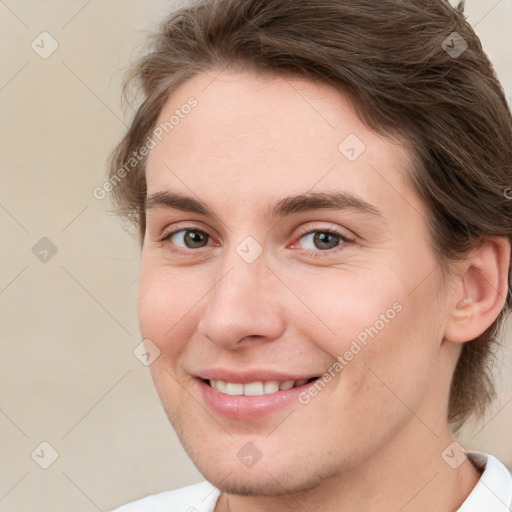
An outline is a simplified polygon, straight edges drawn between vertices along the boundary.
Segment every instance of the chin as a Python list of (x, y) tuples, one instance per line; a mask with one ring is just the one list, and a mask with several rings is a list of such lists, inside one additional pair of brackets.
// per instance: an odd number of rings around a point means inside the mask
[(239, 471), (232, 468), (231, 472), (217, 468), (203, 468), (196, 462), (196, 466), (201, 473), (210, 483), (223, 492), (228, 494), (244, 496), (277, 496), (295, 494), (308, 491), (314, 488), (320, 483), (321, 479), (317, 476), (309, 478), (305, 475), (290, 474), (290, 468), (286, 471), (280, 471), (275, 468), (260, 468), (257, 472), (255, 469)]
[(301, 463), (300, 459), (294, 448), (291, 452), (280, 451), (279, 456), (270, 454), (264, 455), (253, 467), (247, 467), (241, 463), (237, 455), (237, 450), (228, 442), (224, 449), (218, 445), (209, 446), (187, 436), (182, 437), (177, 430), (183, 447), (198, 470), (206, 480), (224, 493), (243, 496), (276, 496), (306, 492), (316, 487), (323, 481), (327, 480), (336, 474), (334, 468), (321, 467), (313, 462), (308, 454), (308, 464)]

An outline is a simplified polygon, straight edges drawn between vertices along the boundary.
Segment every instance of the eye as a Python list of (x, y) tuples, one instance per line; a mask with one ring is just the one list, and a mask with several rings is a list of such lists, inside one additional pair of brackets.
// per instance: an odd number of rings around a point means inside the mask
[(184, 229), (172, 232), (164, 236), (160, 241), (170, 241), (174, 245), (180, 248), (189, 249), (196, 249), (204, 247), (208, 245), (209, 235), (202, 231), (195, 229)]
[(332, 249), (348, 241), (348, 239), (342, 234), (333, 230), (317, 230), (315, 231), (311, 231), (301, 236), (299, 243), (303, 249), (317, 251), (315, 250), (326, 251)]

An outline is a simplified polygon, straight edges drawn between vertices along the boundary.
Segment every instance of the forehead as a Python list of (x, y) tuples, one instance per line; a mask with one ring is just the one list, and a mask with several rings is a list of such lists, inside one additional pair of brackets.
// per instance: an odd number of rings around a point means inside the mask
[[(284, 194), (297, 194), (312, 190), (342, 189), (361, 196), (367, 201), (393, 197), (394, 202), (400, 195), (415, 196), (407, 178), (410, 158), (404, 147), (378, 135), (362, 123), (349, 100), (344, 94), (325, 84), (297, 78), (256, 75), (250, 72), (213, 71), (194, 77), (181, 85), (169, 97), (160, 114), (156, 127), (163, 127), (148, 158), (147, 167), (148, 194), (171, 189), (189, 193), (191, 187), (204, 194), (221, 193), (223, 198), (243, 196), (249, 204), (253, 198), (261, 203), (272, 197), (277, 199)], [(410, 197), (409, 201), (418, 202), (418, 197)]]

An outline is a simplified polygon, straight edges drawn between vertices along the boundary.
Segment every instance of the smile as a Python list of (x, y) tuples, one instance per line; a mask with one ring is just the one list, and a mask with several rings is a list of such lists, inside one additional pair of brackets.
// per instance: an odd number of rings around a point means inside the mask
[(273, 394), (279, 391), (288, 390), (293, 388), (302, 386), (317, 379), (315, 377), (308, 379), (278, 381), (274, 380), (262, 381), (256, 381), (248, 383), (242, 383), (228, 382), (221, 380), (205, 380), (205, 382), (213, 388), (221, 393), (232, 396), (256, 396)]

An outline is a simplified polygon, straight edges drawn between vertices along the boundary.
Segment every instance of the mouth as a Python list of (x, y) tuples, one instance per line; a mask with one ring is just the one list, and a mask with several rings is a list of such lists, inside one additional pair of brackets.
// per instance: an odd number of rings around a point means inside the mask
[(308, 385), (312, 382), (316, 381), (319, 377), (313, 377), (305, 379), (279, 381), (275, 380), (256, 381), (245, 383), (229, 382), (221, 380), (207, 379), (202, 379), (203, 382), (220, 393), (231, 396), (254, 396), (271, 395), (283, 391)]
[(290, 407), (302, 406), (298, 400), (300, 395), (321, 378), (321, 374), (298, 372), (284, 372), (268, 368), (255, 368), (243, 371), (223, 368), (209, 368), (197, 372), (193, 381), (206, 408), (217, 416), (242, 421), (251, 421), (259, 419), (263, 419)]

